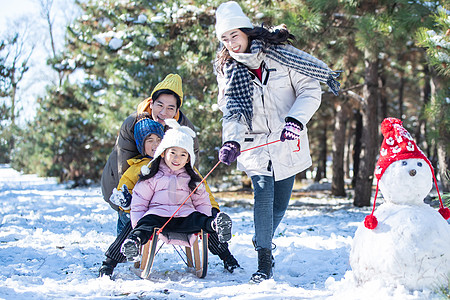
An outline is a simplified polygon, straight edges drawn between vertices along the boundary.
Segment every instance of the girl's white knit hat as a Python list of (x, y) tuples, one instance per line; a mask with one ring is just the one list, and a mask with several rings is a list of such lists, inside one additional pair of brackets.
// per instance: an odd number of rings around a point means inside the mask
[(250, 20), (243, 12), (239, 4), (234, 1), (229, 1), (224, 3), (223, 3), (217, 8), (216, 13), (216, 23), (215, 28), (217, 37), (220, 41), (223, 33), (233, 29), (244, 28), (254, 28)]
[(157, 148), (154, 155), (154, 159), (147, 164), (142, 167), (141, 170), (142, 175), (146, 175), (149, 174), (149, 167), (153, 161), (163, 153), (167, 149), (173, 147), (179, 147), (185, 149), (189, 153), (190, 157), (190, 163), (193, 168), (195, 162), (194, 143), (193, 139), (196, 135), (194, 131), (190, 128), (186, 126), (182, 126), (174, 119), (165, 119), (164, 122), (171, 128), (165, 132), (164, 136), (160, 144)]

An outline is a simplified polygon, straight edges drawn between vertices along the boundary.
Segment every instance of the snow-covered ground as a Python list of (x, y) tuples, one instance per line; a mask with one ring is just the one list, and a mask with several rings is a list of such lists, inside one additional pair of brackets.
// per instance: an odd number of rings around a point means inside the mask
[[(321, 198), (304, 197), (293, 200), (274, 241), (276, 245), (274, 278), (255, 286), (247, 282), (256, 268), (256, 254), (250, 242), (253, 234), (252, 208), (241, 206), (222, 207), (233, 219), (233, 237), (230, 243), (230, 249), (243, 268), (232, 274), (224, 271), (222, 263), (217, 256), (209, 255), (208, 275), (203, 279), (197, 278), (184, 264), (170, 246), (164, 246), (155, 261), (150, 280), (141, 280), (130, 269), (131, 263), (120, 264), (115, 270), (113, 278), (98, 278), (98, 270), (104, 257), (104, 253), (115, 237), (117, 215), (102, 199), (100, 187), (69, 189), (56, 183), (54, 179), (21, 174), (4, 165), (0, 165), (0, 299), (199, 299), (442, 299), (442, 294), (431, 291), (408, 291), (401, 287), (385, 286), (378, 282), (372, 282), (360, 287), (355, 284), (348, 260), (353, 237), (357, 226), (369, 212), (371, 208), (354, 208), (350, 199), (336, 199), (325, 196)], [(218, 199), (222, 206), (228, 199)]]

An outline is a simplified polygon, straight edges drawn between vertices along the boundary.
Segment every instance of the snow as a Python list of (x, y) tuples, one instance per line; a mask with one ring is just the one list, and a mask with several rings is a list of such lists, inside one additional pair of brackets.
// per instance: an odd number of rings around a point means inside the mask
[(380, 281), (372, 281), (362, 286), (356, 286), (348, 260), (355, 230), (372, 208), (354, 208), (351, 199), (330, 197), (321, 192), (322, 197), (294, 197), (274, 240), (277, 247), (274, 253), (276, 264), (273, 278), (255, 286), (247, 282), (256, 268), (256, 253), (251, 244), (253, 229), (251, 200), (218, 199), (222, 209), (232, 217), (234, 224), (230, 249), (243, 268), (232, 274), (224, 271), (222, 263), (217, 256), (209, 255), (208, 275), (203, 279), (197, 278), (192, 271), (185, 268), (182, 261), (170, 246), (164, 246), (156, 258), (150, 280), (142, 280), (131, 271), (132, 263), (119, 264), (111, 281), (108, 277), (98, 278), (98, 271), (106, 250), (115, 237), (117, 215), (102, 199), (100, 187), (68, 189), (66, 185), (57, 184), (55, 179), (20, 174), (6, 165), (0, 165), (0, 260), (0, 299), (117, 299), (350, 299), (439, 299), (441, 295), (430, 290), (409, 291), (402, 286), (388, 286)]
[(123, 40), (119, 39), (114, 37), (114, 38), (111, 39), (109, 43), (109, 47), (114, 50), (116, 50), (123, 46)]

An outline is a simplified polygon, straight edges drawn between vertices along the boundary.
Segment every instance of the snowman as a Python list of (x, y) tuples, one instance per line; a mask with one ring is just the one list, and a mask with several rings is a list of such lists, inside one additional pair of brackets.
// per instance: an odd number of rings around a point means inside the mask
[[(402, 125), (400, 120), (393, 118), (388, 118), (383, 121), (381, 128), (384, 137), (375, 171), (377, 186), (372, 213), (366, 217), (364, 224), (360, 225), (356, 231), (350, 255), (350, 263), (355, 279), (359, 285), (374, 280), (380, 280), (386, 285), (402, 285), (410, 290), (436, 289), (443, 286), (447, 288), (450, 278), (450, 224), (446, 221), (450, 216), (450, 210), (444, 207), (438, 190), (440, 205), (439, 212), (423, 202), (432, 188), (433, 178), (437, 188), (436, 181), (431, 163), (417, 146), (408, 132)], [(379, 186), (385, 201), (375, 211), (375, 203)]]

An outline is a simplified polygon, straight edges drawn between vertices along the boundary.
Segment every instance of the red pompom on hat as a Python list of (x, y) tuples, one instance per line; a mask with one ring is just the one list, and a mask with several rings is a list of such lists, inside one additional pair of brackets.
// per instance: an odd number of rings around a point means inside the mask
[(375, 229), (378, 223), (375, 216), (373, 215), (375, 208), (376, 200), (378, 192), (378, 183), (385, 171), (391, 163), (400, 160), (416, 158), (417, 159), (423, 159), (430, 167), (438, 194), (440, 202), (439, 212), (446, 220), (450, 218), (450, 210), (444, 207), (442, 201), (437, 184), (433, 168), (430, 161), (418, 147), (409, 133), (402, 125), (402, 121), (395, 118), (385, 118), (381, 125), (381, 131), (384, 137), (383, 142), (381, 146), (379, 159), (375, 168), (375, 174), (377, 181), (376, 191), (372, 211), (370, 215), (366, 216), (365, 223), (366, 228), (371, 229)]

